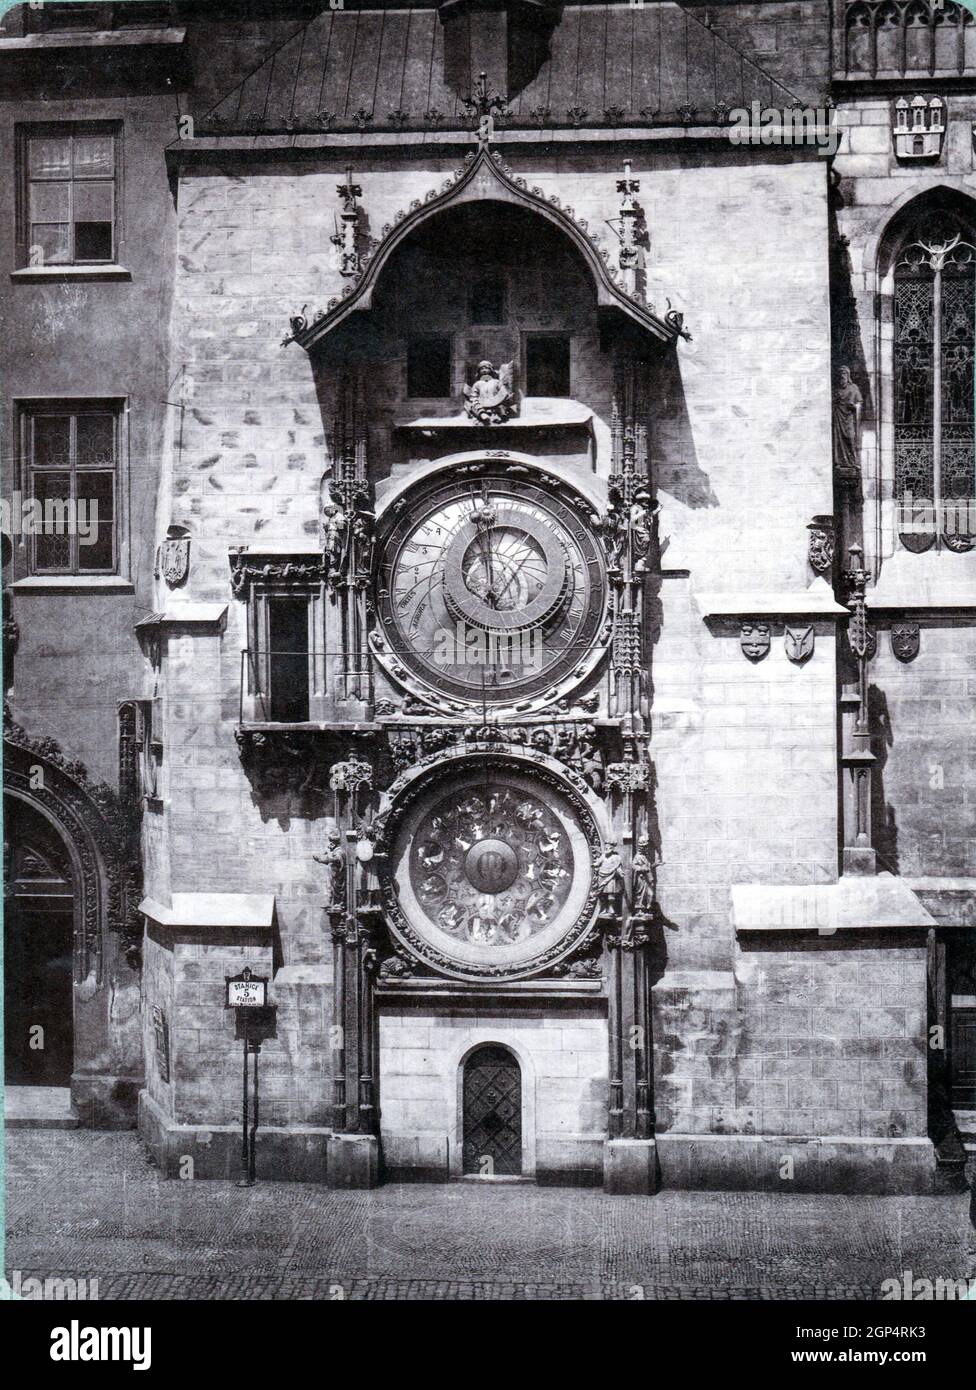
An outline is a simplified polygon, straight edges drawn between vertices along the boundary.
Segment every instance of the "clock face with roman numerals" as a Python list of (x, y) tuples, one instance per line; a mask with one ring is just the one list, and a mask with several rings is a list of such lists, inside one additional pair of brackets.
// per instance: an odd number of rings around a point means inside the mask
[(386, 540), (379, 578), (377, 607), (386, 641), (404, 667), (433, 691), (479, 705), (519, 704), (544, 692), (552, 693), (593, 655), (605, 621), (607, 585), (601, 551), (589, 527), (587, 509), (572, 505), (558, 488), (487, 470), (459, 479), (456, 474), (408, 497)]

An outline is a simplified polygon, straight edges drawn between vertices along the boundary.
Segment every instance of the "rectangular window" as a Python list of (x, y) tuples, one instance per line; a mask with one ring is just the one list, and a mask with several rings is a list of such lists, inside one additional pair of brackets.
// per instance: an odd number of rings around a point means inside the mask
[(37, 402), (21, 409), (22, 470), (21, 482), (27, 534), (30, 573), (34, 575), (114, 574), (118, 569), (118, 504), (121, 412), (118, 402)]
[(570, 367), (570, 340), (568, 336), (557, 334), (529, 334), (526, 338), (526, 395), (542, 397), (567, 397), (571, 395)]
[(31, 127), (23, 131), (19, 147), (21, 183), (21, 261), (28, 267), (111, 264), (117, 252), (118, 127), (110, 124), (71, 124)]
[(449, 398), (452, 394), (452, 342), (449, 336), (427, 336), (410, 338), (407, 353), (407, 396), (413, 398)]
[(270, 719), (275, 722), (297, 723), (309, 720), (309, 601), (307, 596), (289, 596), (272, 596), (268, 603), (268, 652)]

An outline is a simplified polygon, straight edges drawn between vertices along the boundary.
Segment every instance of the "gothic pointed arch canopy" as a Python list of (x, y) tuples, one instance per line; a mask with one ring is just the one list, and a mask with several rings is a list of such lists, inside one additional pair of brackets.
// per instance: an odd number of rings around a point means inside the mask
[(398, 248), (430, 220), (451, 209), (470, 203), (491, 202), (525, 208), (564, 234), (582, 257), (594, 284), (598, 311), (634, 328), (663, 347), (675, 342), (681, 327), (656, 315), (640, 294), (629, 294), (616, 280), (617, 270), (609, 264), (609, 254), (600, 249), (585, 220), (576, 217), (572, 208), (564, 207), (556, 194), (546, 195), (541, 188), (531, 187), (504, 162), (500, 153), (484, 144), (467, 156), (464, 165), (436, 189), (431, 189), (423, 200), (417, 199), (389, 225), (383, 228), (381, 242), (370, 255), (362, 257), (360, 272), (345, 289), (341, 298), (334, 299), (290, 339), (310, 351), (354, 313), (369, 310), (385, 266)]
[(61, 837), (71, 854), (78, 902), (78, 918), (75, 957), (76, 978), (82, 978), (92, 970), (101, 979), (105, 946), (104, 928), (118, 934), (130, 965), (138, 966), (142, 924), (137, 908), (141, 881), (137, 826), (111, 788), (91, 777), (82, 763), (67, 758), (52, 737), (34, 738), (15, 722), (5, 705), (3, 736), (3, 790), (35, 809)]

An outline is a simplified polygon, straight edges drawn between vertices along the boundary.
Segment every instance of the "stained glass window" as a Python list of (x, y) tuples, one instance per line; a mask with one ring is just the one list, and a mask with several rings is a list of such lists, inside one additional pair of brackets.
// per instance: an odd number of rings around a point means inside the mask
[(917, 552), (944, 545), (951, 550), (969, 550), (975, 542), (972, 505), (976, 492), (976, 398), (974, 394), (974, 351), (976, 340), (976, 249), (958, 220), (942, 216), (920, 220), (904, 240), (895, 265), (894, 326), (894, 478), (899, 532), (904, 546)]

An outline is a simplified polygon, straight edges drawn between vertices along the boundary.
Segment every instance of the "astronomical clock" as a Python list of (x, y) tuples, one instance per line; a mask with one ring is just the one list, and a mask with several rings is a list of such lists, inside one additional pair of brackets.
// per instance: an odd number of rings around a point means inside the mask
[[(593, 525), (593, 504), (560, 479), (531, 467), (486, 461), (479, 468), (437, 473), (394, 502), (380, 536), (373, 650), (396, 681), (410, 691), (411, 707), (444, 729), (443, 751), (419, 757), (394, 783), (385, 827), (387, 919), (401, 955), (454, 979), (522, 978), (558, 965), (590, 936), (597, 910), (596, 864), (603, 848), (595, 796), (559, 742), (559, 716), (567, 716), (574, 692), (601, 659), (610, 630), (610, 597), (603, 547)], [(564, 742), (577, 737), (571, 719), (562, 734)]]
[(551, 709), (555, 700), (586, 674), (598, 657), (608, 609), (606, 575), (601, 550), (590, 524), (591, 508), (584, 498), (551, 477), (534, 479), (524, 467), (519, 478), (503, 470), (481, 473), (463, 482), (453, 473), (404, 498), (383, 546), (377, 604), (381, 636), (375, 647), (382, 660), (386, 649), (419, 687), (417, 694), (438, 709), (485, 705), (520, 713)]

